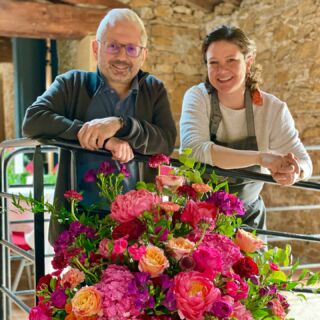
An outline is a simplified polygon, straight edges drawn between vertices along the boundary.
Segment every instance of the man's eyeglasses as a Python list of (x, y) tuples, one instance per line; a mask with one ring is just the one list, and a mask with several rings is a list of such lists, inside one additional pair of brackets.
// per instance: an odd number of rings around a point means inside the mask
[(101, 42), (100, 40), (96, 40), (99, 42), (104, 45), (105, 45), (106, 49), (106, 52), (110, 54), (118, 54), (123, 47), (125, 48), (125, 53), (126, 51), (127, 56), (132, 57), (138, 57), (141, 53), (142, 51), (145, 47), (140, 46), (132, 44), (122, 44), (115, 42)]

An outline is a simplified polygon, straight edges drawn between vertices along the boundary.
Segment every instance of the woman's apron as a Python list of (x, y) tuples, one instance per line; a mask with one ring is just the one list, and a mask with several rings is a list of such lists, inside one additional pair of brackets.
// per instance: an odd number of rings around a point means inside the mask
[[(260, 195), (260, 192), (263, 186), (263, 182), (258, 182), (247, 179), (237, 178), (228, 178), (230, 193), (237, 193), (237, 196), (244, 201), (246, 213), (242, 218), (243, 219), (243, 223), (255, 228), (265, 228), (265, 220), (266, 212), (264, 203)], [(216, 90), (212, 88), (207, 88), (210, 96), (211, 102), (210, 129), (211, 141), (219, 145), (238, 150), (258, 150), (258, 147), (255, 133), (253, 109), (250, 91), (247, 89), (245, 93), (245, 97), (246, 119), (248, 136), (243, 139), (229, 143), (218, 141), (216, 137), (217, 131), (222, 118), (222, 115), (220, 109), (219, 102)], [(256, 172), (261, 172), (260, 166), (256, 165), (245, 168), (246, 170)]]

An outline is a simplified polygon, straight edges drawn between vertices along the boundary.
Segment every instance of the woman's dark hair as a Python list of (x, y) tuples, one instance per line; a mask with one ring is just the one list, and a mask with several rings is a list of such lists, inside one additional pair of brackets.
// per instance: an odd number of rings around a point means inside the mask
[[(238, 46), (241, 52), (244, 56), (251, 55), (255, 58), (256, 52), (256, 46), (253, 40), (250, 40), (246, 35), (240, 28), (233, 26), (225, 25), (221, 25), (210, 32), (206, 37), (203, 42), (202, 47), (202, 54), (205, 65), (207, 62), (207, 51), (209, 47), (213, 42), (222, 41), (227, 41), (232, 43)], [(256, 65), (254, 61), (249, 72), (247, 75), (246, 84), (251, 90), (257, 89), (259, 84), (261, 83), (261, 75), (260, 77), (261, 69), (261, 65)]]

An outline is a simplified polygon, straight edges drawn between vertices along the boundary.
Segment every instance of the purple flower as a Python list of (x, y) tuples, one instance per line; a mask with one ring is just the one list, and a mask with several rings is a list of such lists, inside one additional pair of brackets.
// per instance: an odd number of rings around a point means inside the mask
[(163, 301), (162, 300), (162, 305), (166, 307), (169, 311), (173, 311), (177, 308), (176, 303), (176, 301), (175, 296), (173, 291), (173, 287), (171, 287), (167, 292)]
[(221, 212), (228, 216), (232, 215), (235, 213), (239, 215), (245, 215), (244, 202), (235, 196), (235, 195), (227, 193), (227, 192), (221, 190), (216, 192), (212, 193), (206, 201), (215, 205), (215, 206), (219, 208), (220, 212)]
[(88, 183), (96, 182), (96, 179), (97, 171), (93, 169), (91, 169), (87, 171), (84, 175), (84, 180), (87, 184)]
[(104, 176), (105, 174), (105, 176), (115, 172), (115, 169), (109, 161), (105, 161), (101, 163), (99, 169), (98, 167), (97, 174), (98, 174), (102, 173)]
[(259, 285), (260, 281), (259, 282), (259, 277), (255, 275), (251, 275), (253, 276), (249, 276), (251, 277), (249, 278), (251, 282), (255, 285)]
[(181, 258), (179, 262), (179, 265), (183, 272), (184, 271), (190, 271), (194, 270), (194, 269), (196, 265), (194, 259), (190, 256), (185, 256)]
[(161, 286), (162, 291), (164, 291), (170, 288), (171, 288), (173, 281), (170, 277), (170, 276), (166, 274), (162, 274), (161, 276), (160, 274)]
[(277, 287), (274, 283), (273, 285), (268, 286), (268, 292), (269, 290), (268, 294), (270, 295), (273, 295), (277, 293), (278, 289), (277, 291)]
[(214, 315), (220, 319), (223, 318), (223, 319), (226, 318), (232, 314), (233, 309), (231, 304), (227, 302), (222, 300), (214, 301), (211, 311)]
[(124, 174), (125, 177), (129, 177), (130, 175), (130, 173), (128, 172), (125, 164), (121, 164), (121, 166), (120, 164), (121, 168), (120, 172), (123, 174)]
[(164, 231), (162, 226), (157, 226), (155, 229), (155, 233), (157, 234), (161, 234), (159, 238), (160, 241), (166, 241), (168, 237), (169, 233), (169, 230), (168, 229), (164, 229)]
[(58, 289), (54, 291), (51, 296), (51, 300), (54, 306), (60, 309), (63, 309), (66, 303), (67, 297), (63, 289)]
[(268, 295), (269, 291), (267, 287), (262, 287), (264, 288), (260, 288), (259, 291), (259, 295), (262, 297)]

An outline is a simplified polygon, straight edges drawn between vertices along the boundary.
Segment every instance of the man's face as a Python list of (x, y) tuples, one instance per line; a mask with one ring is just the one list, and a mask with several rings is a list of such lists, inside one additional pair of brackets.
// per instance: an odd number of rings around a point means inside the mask
[(141, 38), (141, 32), (135, 23), (128, 21), (118, 21), (112, 27), (109, 24), (101, 36), (102, 38), (93, 42), (93, 51), (98, 64), (99, 69), (106, 78), (111, 86), (120, 84), (125, 85), (129, 85), (138, 72), (145, 60), (147, 55), (147, 49), (142, 49), (138, 57), (129, 56), (126, 51), (126, 47), (122, 46), (118, 53), (109, 53), (107, 47), (111, 44), (129, 45), (129, 44), (142, 47)]

